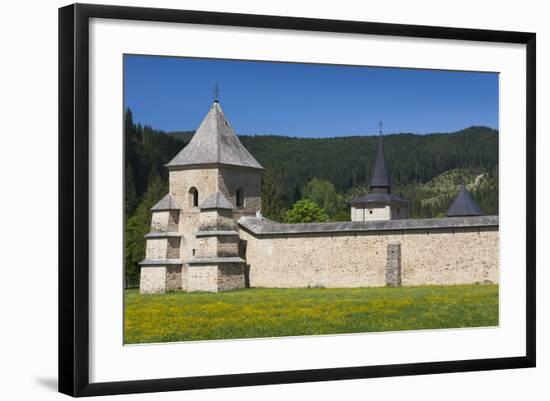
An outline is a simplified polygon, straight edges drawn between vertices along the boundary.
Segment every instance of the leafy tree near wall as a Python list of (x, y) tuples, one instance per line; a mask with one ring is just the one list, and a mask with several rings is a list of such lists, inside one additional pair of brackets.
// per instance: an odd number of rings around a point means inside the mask
[(330, 220), (337, 221), (339, 216), (343, 213), (347, 216), (349, 214), (346, 212), (347, 206), (343, 196), (337, 192), (333, 184), (329, 181), (314, 178), (305, 185), (303, 192), (303, 198), (311, 200), (322, 208), (327, 214)]
[(329, 218), (325, 211), (314, 202), (308, 199), (304, 199), (295, 203), (293, 207), (285, 213), (284, 223), (300, 223), (321, 222), (325, 222), (329, 220)]

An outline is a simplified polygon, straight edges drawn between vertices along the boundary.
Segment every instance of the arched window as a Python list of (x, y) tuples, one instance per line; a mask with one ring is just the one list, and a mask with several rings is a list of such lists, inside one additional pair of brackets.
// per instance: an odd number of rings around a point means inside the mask
[(240, 187), (236, 192), (236, 206), (239, 207), (243, 207), (244, 205), (244, 194), (242, 189)]
[(192, 207), (198, 207), (199, 200), (199, 196), (198, 191), (195, 187), (191, 187), (189, 191), (189, 205)]

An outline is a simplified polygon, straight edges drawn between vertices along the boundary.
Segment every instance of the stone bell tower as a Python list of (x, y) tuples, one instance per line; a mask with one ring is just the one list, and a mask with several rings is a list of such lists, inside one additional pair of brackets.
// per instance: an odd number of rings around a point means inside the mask
[(385, 158), (382, 131), (382, 123), (380, 123), (380, 130), (376, 157), (370, 183), (370, 193), (364, 196), (358, 198), (350, 202), (351, 208), (351, 221), (364, 221), (381, 220), (404, 219), (409, 218), (409, 202), (391, 193), (391, 183)]
[[(190, 142), (166, 166), (169, 171), (169, 193), (153, 209), (153, 219), (150, 233), (146, 236), (147, 242), (146, 259), (141, 262), (140, 293), (162, 293), (166, 291), (180, 289), (192, 291), (217, 291), (241, 288), (244, 284), (244, 270), (245, 262), (238, 253), (238, 236), (235, 223), (241, 216), (254, 216), (261, 208), (261, 175), (264, 169), (241, 143), (225, 116), (219, 102), (215, 100)], [(162, 210), (167, 216), (157, 216)], [(156, 239), (163, 239), (162, 244)]]

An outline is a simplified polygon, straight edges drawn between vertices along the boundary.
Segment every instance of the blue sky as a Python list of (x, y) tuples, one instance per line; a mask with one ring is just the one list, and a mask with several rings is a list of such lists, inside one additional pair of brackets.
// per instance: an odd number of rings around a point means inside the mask
[(213, 100), (213, 89), (216, 82), (220, 88), (220, 103), (227, 117), (238, 134), (271, 134), (304, 137), (326, 137), (373, 134), (378, 132), (379, 121), (383, 121), (384, 133), (410, 132), (414, 133), (451, 132), (474, 125), (483, 125), (498, 129), (498, 73), (463, 72), (306, 64), (125, 55), (124, 86), (125, 107), (132, 109), (134, 121), (167, 131), (195, 130), (207, 112)]

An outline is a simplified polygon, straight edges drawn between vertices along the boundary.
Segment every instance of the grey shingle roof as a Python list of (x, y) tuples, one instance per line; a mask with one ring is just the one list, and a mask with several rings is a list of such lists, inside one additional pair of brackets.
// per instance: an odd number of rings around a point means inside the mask
[(219, 192), (217, 192), (212, 195), (199, 205), (200, 210), (201, 209), (233, 209), (233, 205), (230, 202), (224, 195)]
[(238, 225), (256, 235), (279, 235), (300, 234), (361, 232), (384, 231), (398, 230), (399, 231), (449, 228), (488, 227), (498, 227), (499, 223), (499, 216), (477, 216), (446, 218), (418, 219), (406, 219), (378, 221), (350, 222), (309, 223), (291, 224), (283, 224), (257, 218), (245, 216), (238, 219)]
[(349, 203), (352, 205), (366, 205), (376, 203), (382, 203), (397, 202), (407, 204), (409, 202), (405, 200), (396, 195), (384, 193), (372, 193), (367, 195), (357, 198)]
[(371, 178), (370, 185), (372, 187), (390, 187), (391, 185), (390, 179), (384, 155), (384, 150), (382, 137), (380, 134), (378, 145), (377, 153), (374, 165), (373, 173)]
[(152, 211), (173, 210), (180, 210), (181, 208), (175, 199), (169, 194), (167, 194), (156, 204), (151, 208)]
[(165, 166), (170, 167), (185, 166), (207, 164), (223, 164), (260, 169), (264, 169), (241, 143), (226, 119), (222, 110), (218, 102), (214, 103), (189, 143)]
[(461, 184), (458, 194), (449, 208), (446, 213), (446, 216), (450, 217), (473, 216), (480, 216), (484, 214), (482, 210), (475, 201), (470, 193), (463, 184), (462, 186)]
[(379, 138), (377, 152), (372, 175), (370, 182), (370, 187), (373, 192), (367, 195), (357, 198), (349, 203), (352, 205), (366, 205), (378, 203), (383, 203), (385, 204), (394, 202), (397, 203), (408, 204), (408, 201), (397, 196), (391, 194), (391, 182), (384, 154), (384, 149), (382, 135), (380, 135)]

